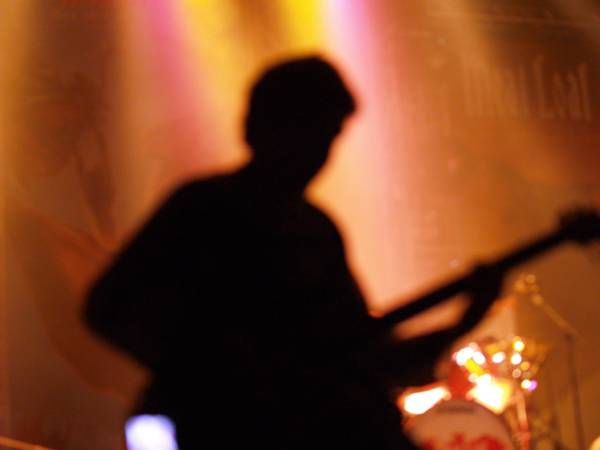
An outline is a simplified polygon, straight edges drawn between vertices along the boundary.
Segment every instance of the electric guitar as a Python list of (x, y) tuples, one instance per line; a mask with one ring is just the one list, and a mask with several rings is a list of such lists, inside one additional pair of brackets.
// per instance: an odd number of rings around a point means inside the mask
[[(577, 209), (562, 216), (556, 229), (512, 251), (493, 262), (480, 266), (503, 274), (517, 265), (542, 254), (566, 242), (573, 242), (586, 245), (592, 241), (600, 239), (600, 215), (594, 209)], [(399, 307), (386, 314), (379, 319), (379, 323), (382, 329), (390, 328), (401, 322), (445, 301), (449, 298), (469, 290), (477, 282), (482, 270), (476, 268), (469, 273), (455, 279), (450, 282), (427, 293), (410, 302)]]

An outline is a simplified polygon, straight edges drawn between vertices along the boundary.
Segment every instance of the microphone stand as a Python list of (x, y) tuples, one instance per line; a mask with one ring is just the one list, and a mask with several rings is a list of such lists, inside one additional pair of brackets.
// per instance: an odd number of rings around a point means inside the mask
[(581, 410), (581, 402), (576, 368), (575, 349), (575, 338), (585, 342), (585, 338), (565, 319), (560, 314), (557, 310), (546, 302), (543, 296), (538, 293), (530, 297), (531, 302), (545, 314), (561, 331), (565, 340), (569, 370), (569, 381), (572, 393), (572, 397), (577, 446), (578, 450), (585, 450), (583, 420)]

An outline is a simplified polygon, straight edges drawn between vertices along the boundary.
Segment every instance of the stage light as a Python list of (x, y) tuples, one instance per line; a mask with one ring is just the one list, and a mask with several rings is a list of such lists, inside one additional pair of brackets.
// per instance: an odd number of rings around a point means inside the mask
[(414, 415), (423, 414), (441, 401), (450, 398), (450, 392), (444, 387), (441, 386), (419, 392), (414, 392), (407, 395), (402, 398), (401, 403), (402, 409), (408, 413)]
[(492, 362), (494, 362), (496, 364), (500, 364), (505, 361), (506, 357), (506, 354), (503, 352), (497, 352), (492, 355)]
[(486, 362), (486, 358), (475, 343), (472, 343), (467, 346), (460, 349), (452, 356), (457, 365), (464, 368), (468, 373), (477, 376), (477, 377), (482, 375), (486, 372), (483, 366)]
[(521, 387), (526, 390), (530, 392), (532, 392), (537, 388), (538, 384), (536, 380), (535, 380), (526, 379), (521, 382)]
[(525, 343), (519, 338), (516, 338), (513, 342), (513, 349), (517, 352), (521, 352), (523, 351), (525, 347)]
[(465, 347), (461, 349), (455, 354), (455, 360), (458, 365), (463, 366), (465, 365), (468, 360), (472, 358), (475, 352), (474, 351), (471, 347)]
[(486, 359), (484, 355), (480, 352), (478, 351), (473, 354), (472, 358), (478, 365), (482, 365), (486, 363)]
[(484, 375), (483, 375), (477, 379), (477, 384), (486, 385), (490, 384), (492, 381), (492, 377), (490, 374), (486, 374)]
[(513, 365), (518, 365), (522, 362), (522, 358), (521, 354), (517, 353), (514, 353), (511, 357), (511, 359), (510, 360)]
[(175, 425), (168, 417), (160, 415), (141, 415), (132, 417), (126, 422), (125, 431), (126, 442), (128, 450), (179, 450), (175, 437)]

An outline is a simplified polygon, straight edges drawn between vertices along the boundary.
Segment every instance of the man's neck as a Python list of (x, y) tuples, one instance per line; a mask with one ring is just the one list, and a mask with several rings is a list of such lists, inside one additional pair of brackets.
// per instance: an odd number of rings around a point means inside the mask
[(305, 186), (301, 185), (295, 186), (287, 182), (288, 180), (280, 178), (280, 173), (274, 168), (252, 161), (241, 170), (242, 179), (248, 190), (268, 201), (271, 200), (284, 203), (292, 203), (304, 200)]

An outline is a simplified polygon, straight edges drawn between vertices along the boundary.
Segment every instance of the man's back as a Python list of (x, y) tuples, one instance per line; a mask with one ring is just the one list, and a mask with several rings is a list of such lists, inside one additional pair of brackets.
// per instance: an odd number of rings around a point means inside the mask
[[(179, 425), (181, 442), (230, 442), (222, 448), (271, 448), (280, 444), (285, 448), (321, 448), (313, 440), (320, 436), (324, 448), (349, 448), (347, 444), (368, 438), (370, 448), (389, 448), (375, 443), (374, 439), (395, 440), (399, 435), (400, 419), (394, 406), (389, 402), (383, 386), (351, 359), (352, 352), (369, 333), (372, 323), (362, 297), (347, 266), (340, 236), (331, 221), (320, 211), (302, 200), (284, 202), (276, 197), (267, 199), (253, 190), (252, 176), (243, 170), (233, 175), (191, 183), (178, 190), (162, 207), (97, 286), (98, 297), (91, 296), (88, 316), (99, 331), (155, 369), (155, 379), (139, 408), (172, 416)], [(112, 310), (105, 298), (138, 313), (136, 317), (123, 317), (121, 325), (100, 312)], [(143, 339), (130, 341), (120, 329), (123, 325), (125, 332), (145, 330)], [(127, 297), (122, 297), (119, 288), (127, 280)], [(202, 410), (213, 417), (199, 423)]]

